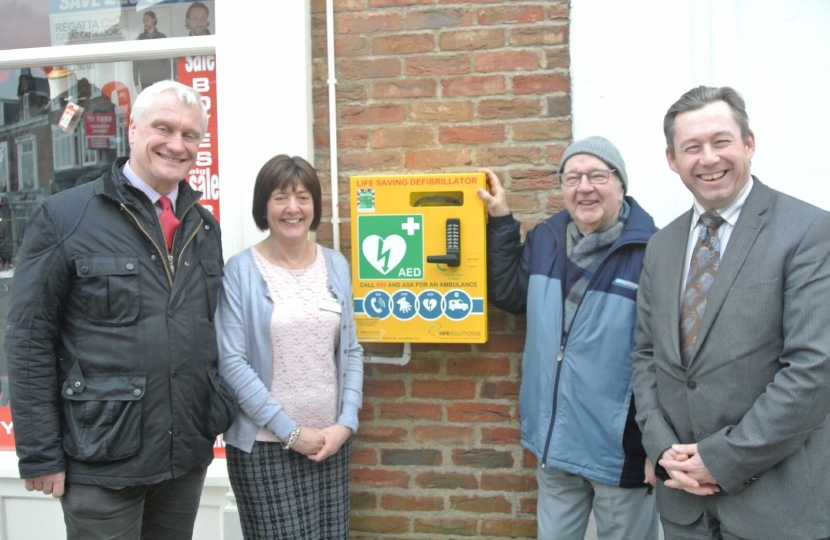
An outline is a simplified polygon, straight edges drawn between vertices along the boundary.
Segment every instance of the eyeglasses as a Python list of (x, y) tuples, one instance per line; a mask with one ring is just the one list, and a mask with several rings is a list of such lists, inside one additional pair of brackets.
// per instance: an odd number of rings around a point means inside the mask
[(602, 169), (597, 169), (587, 172), (564, 172), (559, 175), (561, 184), (567, 186), (573, 187), (579, 185), (583, 176), (587, 176), (589, 183), (593, 185), (599, 185), (607, 183), (610, 177), (610, 175), (616, 171), (615, 169), (608, 170)]

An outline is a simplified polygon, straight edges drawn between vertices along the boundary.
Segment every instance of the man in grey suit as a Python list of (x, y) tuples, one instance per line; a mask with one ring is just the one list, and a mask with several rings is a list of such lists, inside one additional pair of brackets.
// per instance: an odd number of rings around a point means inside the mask
[(668, 162), (694, 196), (694, 207), (653, 236), (647, 248), (638, 296), (638, 325), (633, 357), (637, 419), (643, 433), (643, 444), (659, 476), (657, 504), (667, 539), (817, 539), (830, 537), (830, 469), (827, 458), (830, 447), (830, 307), (830, 213), (766, 187), (749, 172), (756, 145), (742, 97), (731, 88), (697, 87), (684, 94), (667, 112), (664, 122)]

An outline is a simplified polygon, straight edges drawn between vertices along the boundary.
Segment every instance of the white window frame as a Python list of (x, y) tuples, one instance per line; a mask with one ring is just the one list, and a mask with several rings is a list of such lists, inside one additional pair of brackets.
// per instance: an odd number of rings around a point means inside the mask
[[(15, 139), (16, 145), (16, 150), (18, 181), (17, 191), (25, 191), (29, 189), (33, 190), (38, 188), (38, 171), (37, 140), (34, 135), (25, 135)], [(32, 154), (32, 184), (31, 188), (23, 189), (24, 182), (23, 173), (23, 157), (28, 154)], [(32, 148), (30, 152), (24, 152), (21, 145), (31, 142)]]
[[(53, 165), (56, 171), (71, 169), (78, 166), (79, 147), (77, 130), (71, 133), (67, 133), (56, 126), (52, 125), (51, 130), (53, 153)], [(67, 158), (67, 151), (69, 154)]]
[(0, 154), (3, 158), (0, 158), (0, 167), (4, 172), (4, 174), (0, 174), (0, 185), (5, 189), (1, 190), (6, 192), (10, 191), (10, 183), (9, 160), (8, 141), (0, 141)]

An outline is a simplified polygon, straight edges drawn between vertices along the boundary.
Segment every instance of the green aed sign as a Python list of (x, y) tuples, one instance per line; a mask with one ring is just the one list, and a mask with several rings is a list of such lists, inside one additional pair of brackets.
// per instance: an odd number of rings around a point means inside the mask
[(401, 215), (363, 215), (357, 217), (358, 241), (356, 245), (359, 250), (359, 280), (403, 280), (424, 279), (424, 256), (423, 215)]

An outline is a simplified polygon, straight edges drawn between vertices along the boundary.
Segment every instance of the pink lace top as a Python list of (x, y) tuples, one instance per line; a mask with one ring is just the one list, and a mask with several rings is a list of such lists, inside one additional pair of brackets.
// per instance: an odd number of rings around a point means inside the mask
[[(321, 429), (336, 422), (338, 389), (335, 353), (339, 338), (340, 313), (325, 308), (338, 304), (328, 301), (333, 297), (328, 288), (328, 273), (322, 248), (318, 245), (314, 262), (305, 269), (291, 270), (270, 263), (252, 246), (253, 257), (265, 281), (274, 304), (274, 310), (270, 321), (273, 364), (271, 394), (287, 415), (301, 425)], [(261, 428), (255, 440), (278, 442), (278, 438), (268, 428)]]

